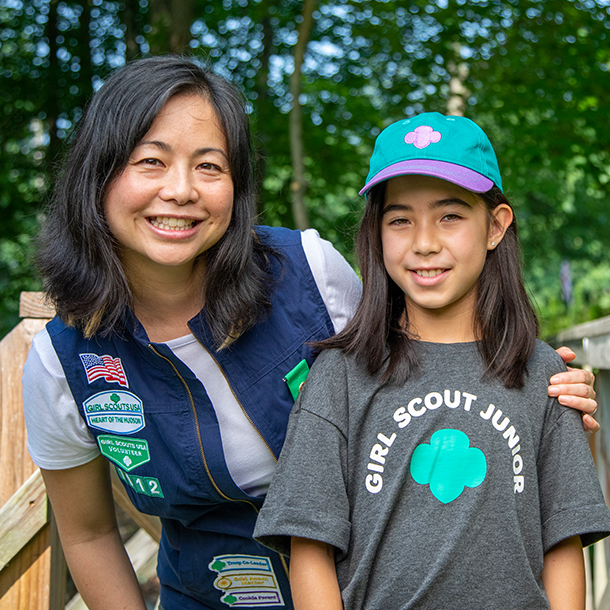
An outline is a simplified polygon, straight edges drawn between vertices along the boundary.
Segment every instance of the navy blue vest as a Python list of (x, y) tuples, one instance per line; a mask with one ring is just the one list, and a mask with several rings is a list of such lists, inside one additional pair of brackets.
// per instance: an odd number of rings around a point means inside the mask
[[(140, 511), (162, 517), (163, 533), (159, 553), (158, 571), (162, 586), (161, 600), (165, 610), (192, 609), (225, 609), (233, 605), (263, 608), (292, 607), (284, 560), (252, 539), (252, 531), (263, 499), (249, 496), (234, 484), (225, 463), (216, 415), (203, 385), (166, 345), (150, 343), (142, 326), (135, 320), (133, 329), (105, 338), (87, 339), (56, 317), (46, 326), (81, 414), (104, 455), (115, 465), (133, 503)], [(293, 399), (283, 377), (304, 359), (311, 365), (314, 356), (308, 342), (324, 339), (335, 331), (306, 259), (299, 232), (279, 228), (257, 227), (258, 236), (281, 253), (282, 261), (272, 260), (275, 283), (270, 316), (226, 348), (215, 351), (209, 328), (199, 315), (188, 323), (192, 332), (219, 364), (244, 412), (277, 458), (282, 447)]]

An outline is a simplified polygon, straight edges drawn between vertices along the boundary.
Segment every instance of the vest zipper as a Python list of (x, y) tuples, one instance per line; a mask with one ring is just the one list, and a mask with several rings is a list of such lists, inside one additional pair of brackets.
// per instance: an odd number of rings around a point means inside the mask
[(202, 344), (194, 333), (192, 334), (208, 354), (221, 372), (235, 400), (240, 407), (244, 415), (250, 424), (257, 433), (272, 456), (277, 463), (277, 458), (266, 440), (255, 425), (235, 393), (223, 369), (214, 356), (206, 346)]
[(188, 394), (196, 426), (198, 442), (205, 469), (208, 476), (214, 487), (220, 496), (229, 501), (244, 502), (253, 507), (257, 514), (259, 513), (258, 509), (253, 503), (248, 500), (234, 499), (225, 495), (220, 489), (213, 478), (208, 466), (201, 438), (199, 424), (194, 401), (189, 386), (180, 374), (173, 362), (169, 358), (158, 352), (152, 344), (148, 344), (148, 347), (158, 356), (168, 362), (184, 386)]
[[(206, 346), (202, 344), (194, 333), (192, 334), (206, 352), (207, 352), (221, 372), (228, 386), (238, 405), (239, 405), (247, 420), (257, 433), (277, 463), (277, 459), (266, 440), (255, 425), (241, 403), (234, 391), (223, 369), (214, 356)], [(289, 569), (286, 561), (283, 555), (277, 553), (287, 577), (289, 574)], [(258, 515), (259, 511), (256, 506), (252, 504)]]

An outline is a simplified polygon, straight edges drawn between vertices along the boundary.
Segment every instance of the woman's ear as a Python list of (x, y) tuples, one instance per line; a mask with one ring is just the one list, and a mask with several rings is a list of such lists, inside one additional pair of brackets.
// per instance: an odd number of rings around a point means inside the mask
[(500, 243), (513, 220), (513, 212), (510, 206), (502, 202), (501, 204), (497, 205), (491, 213), (491, 218), (489, 230), (487, 249), (490, 250), (494, 249)]

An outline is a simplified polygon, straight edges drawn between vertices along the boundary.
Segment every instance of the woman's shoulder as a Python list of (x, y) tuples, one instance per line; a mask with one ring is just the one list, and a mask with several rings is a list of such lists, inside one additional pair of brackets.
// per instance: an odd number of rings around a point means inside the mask
[(263, 225), (254, 225), (254, 231), (258, 238), (266, 245), (277, 248), (289, 246), (300, 245), (301, 243), (301, 231), (290, 229), (283, 227), (274, 227)]

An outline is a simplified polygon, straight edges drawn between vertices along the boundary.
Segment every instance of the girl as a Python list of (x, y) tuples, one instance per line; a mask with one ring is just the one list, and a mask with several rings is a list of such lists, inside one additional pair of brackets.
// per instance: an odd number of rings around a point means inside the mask
[(547, 396), (545, 379), (564, 368), (555, 351), (536, 339), (538, 325), (520, 277), (516, 226), (491, 144), (481, 129), (468, 119), (431, 113), (394, 123), (378, 136), (364, 189), (368, 199), (357, 242), (363, 278), (363, 298), (353, 319), (340, 334), (320, 344), (326, 350), (318, 358), (291, 417), (286, 444), (255, 530), (255, 538), (291, 557), (291, 585), (296, 609), (509, 608), (584, 608), (584, 571), (582, 547), (610, 534), (610, 514), (604, 502), (587, 443), (575, 413)]

